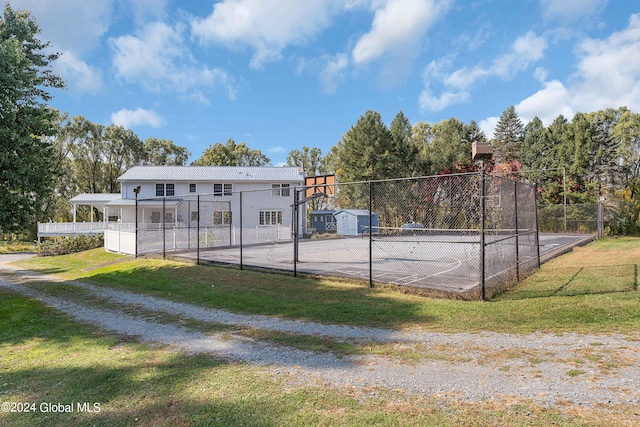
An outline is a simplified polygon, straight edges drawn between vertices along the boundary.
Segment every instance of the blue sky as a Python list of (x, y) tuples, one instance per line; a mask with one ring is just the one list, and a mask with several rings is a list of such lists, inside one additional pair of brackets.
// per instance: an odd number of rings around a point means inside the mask
[(513, 104), (524, 123), (538, 115), (547, 126), (556, 116), (623, 106), (640, 113), (640, 3), (636, 0), (191, 0), (11, 0), (12, 8), (31, 10), (42, 30), (41, 39), (49, 41), (62, 54), (53, 69), (67, 81), (68, 89), (54, 92), (53, 106), (72, 115), (82, 115), (95, 123), (124, 125), (142, 138), (153, 137), (169, 139), (190, 150), (192, 162), (210, 145), (230, 138), (261, 150), (276, 165), (283, 164), (289, 151), (307, 146), (327, 152), (367, 110), (377, 110), (388, 125), (400, 110), (415, 124), (420, 121), (434, 123), (453, 116), (465, 122), (475, 119), (490, 138), (500, 113)]

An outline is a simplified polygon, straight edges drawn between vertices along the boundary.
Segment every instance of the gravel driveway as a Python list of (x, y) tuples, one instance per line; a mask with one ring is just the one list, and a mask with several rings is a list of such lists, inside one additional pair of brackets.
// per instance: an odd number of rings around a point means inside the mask
[[(579, 405), (640, 403), (640, 342), (621, 335), (537, 334), (520, 335), (491, 333), (459, 333), (451, 334), (414, 331), (402, 332), (384, 329), (341, 326), (282, 319), (266, 316), (238, 314), (76, 282), (64, 281), (80, 289), (88, 298), (63, 298), (46, 293), (37, 283), (43, 281), (62, 281), (54, 276), (45, 276), (6, 265), (17, 256), (0, 256), (0, 286), (38, 300), (78, 320), (121, 335), (134, 336), (142, 342), (166, 344), (189, 353), (209, 353), (226, 359), (265, 367), (277, 375), (296, 383), (321, 382), (338, 387), (403, 390), (409, 393), (454, 395), (459, 399), (470, 401), (508, 397), (526, 398), (542, 404), (552, 405), (561, 402), (572, 402)], [(317, 353), (290, 348), (225, 332), (207, 334), (175, 324), (150, 320), (149, 313), (169, 314), (208, 323), (249, 327), (298, 334), (328, 337), (338, 341), (388, 343), (402, 353), (416, 349), (436, 356), (420, 358), (416, 363), (382, 356), (337, 356), (331, 353)], [(138, 309), (146, 315), (130, 315)]]

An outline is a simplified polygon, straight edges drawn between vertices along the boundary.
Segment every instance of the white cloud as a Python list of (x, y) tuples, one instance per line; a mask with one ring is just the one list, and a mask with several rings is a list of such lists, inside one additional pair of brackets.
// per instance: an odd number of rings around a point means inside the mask
[[(494, 76), (504, 79), (510, 79), (517, 73), (526, 69), (532, 64), (542, 59), (548, 44), (544, 37), (537, 36), (532, 32), (527, 32), (524, 36), (517, 38), (514, 42), (510, 51), (495, 58), (489, 67), (478, 66), (461, 68), (451, 73), (445, 72), (451, 65), (453, 58), (449, 57), (436, 61), (432, 61), (425, 69), (423, 74), (425, 83), (425, 87), (419, 98), (419, 104), (422, 111), (440, 111), (447, 107), (467, 101), (470, 96), (469, 89), (479, 80)], [(434, 82), (443, 84), (442, 95), (434, 96), (432, 86)]]
[(534, 73), (534, 76), (538, 81), (543, 82), (547, 80), (548, 74), (547, 70), (542, 67), (537, 67)]
[[(540, 90), (518, 103), (515, 107), (523, 121), (529, 121), (537, 115), (547, 127), (559, 114), (571, 119), (576, 112), (590, 112), (602, 109), (626, 106), (632, 110), (640, 109), (640, 35), (640, 14), (630, 16), (628, 28), (615, 32), (605, 39), (586, 39), (576, 48), (579, 59), (576, 73), (571, 77), (572, 85), (567, 85), (557, 80), (545, 82)], [(481, 127), (489, 137), (488, 129), (496, 126), (492, 117), (480, 122)], [(536, 70), (536, 75), (541, 80), (546, 78), (546, 72)]]
[(441, 96), (435, 96), (430, 92), (424, 89), (419, 96), (419, 105), (421, 111), (441, 111), (450, 106), (462, 103), (468, 100), (470, 95), (467, 91), (459, 92), (444, 92), (439, 95)]
[(139, 24), (143, 24), (151, 20), (158, 20), (162, 21), (166, 14), (166, 10), (169, 0), (134, 0), (136, 1), (127, 2), (127, 6), (131, 7), (135, 21)]
[(98, 92), (102, 87), (102, 78), (101, 71), (95, 67), (91, 67), (85, 62), (76, 57), (72, 51), (65, 51), (53, 64), (53, 70), (67, 81), (70, 89), (79, 92)]
[(545, 126), (550, 125), (560, 114), (570, 119), (575, 113), (571, 107), (571, 94), (560, 81), (555, 80), (550, 82), (545, 83), (543, 88), (534, 94), (520, 102), (515, 108), (522, 120), (526, 123), (530, 121), (537, 116), (542, 121)]
[(362, 36), (356, 44), (352, 52), (352, 57), (355, 64), (367, 63), (389, 53), (402, 56), (415, 53), (415, 49), (430, 26), (443, 14), (448, 10), (452, 1), (448, 0), (437, 2), (433, 0), (388, 0), (381, 6), (378, 1), (373, 3), (376, 8), (375, 15), (370, 31)]
[(349, 62), (348, 55), (343, 53), (339, 53), (333, 57), (328, 59), (324, 68), (320, 74), (320, 79), (325, 93), (333, 94), (337, 87), (337, 82), (342, 76), (343, 70), (348, 66)]
[(110, 27), (112, 16), (113, 0), (58, 0), (54, 1), (32, 0), (10, 0), (13, 9), (25, 9), (31, 11), (42, 32), (42, 40), (51, 41), (55, 51), (70, 51), (79, 54), (97, 46), (101, 39)]
[(542, 14), (544, 18), (560, 21), (566, 23), (574, 22), (584, 17), (592, 16), (603, 10), (610, 0), (541, 0)]
[(149, 126), (154, 128), (158, 128), (165, 124), (165, 120), (155, 112), (151, 110), (147, 110), (139, 108), (134, 111), (123, 109), (111, 115), (112, 122), (116, 125), (122, 126), (128, 129), (139, 126)]
[(578, 71), (574, 77), (580, 82), (571, 88), (576, 106), (581, 111), (591, 111), (610, 107), (615, 108), (624, 105), (633, 110), (640, 109), (640, 43), (640, 13), (630, 16), (628, 28), (612, 34), (605, 40), (587, 39), (578, 48), (578, 53), (580, 60), (577, 67)]
[(225, 0), (214, 5), (213, 12), (205, 19), (196, 18), (191, 22), (193, 34), (205, 42), (215, 42), (230, 46), (247, 46), (253, 49), (254, 53), (250, 63), (250, 67), (259, 69), (267, 62), (280, 59), (283, 51), (289, 45), (303, 45), (321, 31), (330, 25), (332, 16), (339, 12), (345, 6), (338, 0)]
[(482, 131), (489, 140), (493, 138), (496, 127), (500, 117), (489, 117), (481, 121), (477, 124)]
[(169, 91), (188, 94), (196, 99), (202, 99), (200, 91), (204, 88), (211, 88), (217, 85), (223, 86), (229, 98), (234, 99), (237, 90), (228, 75), (221, 69), (198, 65), (186, 46), (183, 36), (184, 27), (179, 24), (173, 27), (161, 22), (156, 22), (146, 26), (135, 35), (128, 35), (110, 39), (111, 45), (114, 53), (113, 64), (119, 77), (130, 83), (137, 83), (152, 92)]

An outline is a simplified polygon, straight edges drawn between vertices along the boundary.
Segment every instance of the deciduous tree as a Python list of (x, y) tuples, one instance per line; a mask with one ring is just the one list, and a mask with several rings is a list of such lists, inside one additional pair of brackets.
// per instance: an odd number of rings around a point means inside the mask
[(60, 56), (56, 53), (47, 53), (50, 43), (42, 42), (38, 37), (40, 30), (32, 16), (27, 11), (17, 12), (6, 3), (0, 22), (0, 207), (0, 229), (6, 233), (22, 232), (33, 226), (34, 219), (41, 202), (51, 191), (53, 146), (47, 137), (54, 135), (56, 112), (46, 104), (53, 98), (47, 90), (64, 87), (64, 81), (52, 72), (50, 64)]
[(208, 147), (203, 153), (201, 157), (191, 164), (195, 166), (264, 166), (270, 164), (270, 159), (263, 154), (259, 149), (251, 149), (243, 142), (236, 144), (233, 139), (228, 139), (226, 144), (217, 143)]

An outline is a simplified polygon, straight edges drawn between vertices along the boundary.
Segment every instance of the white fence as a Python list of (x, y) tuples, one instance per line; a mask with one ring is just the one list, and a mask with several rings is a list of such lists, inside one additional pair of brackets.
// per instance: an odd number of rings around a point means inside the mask
[(66, 222), (56, 223), (50, 222), (52, 223), (38, 223), (38, 236), (72, 235), (76, 234), (99, 233), (105, 230), (105, 222)]

